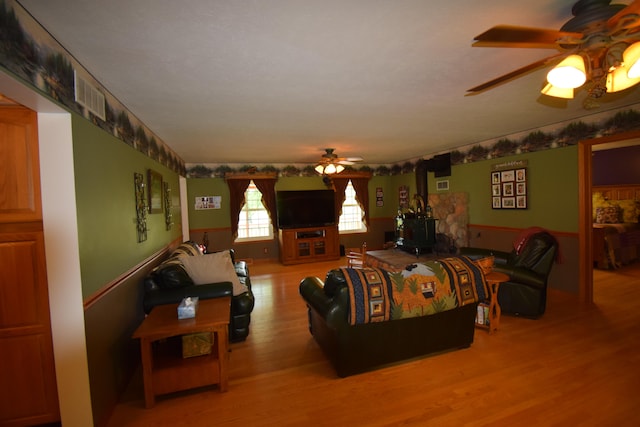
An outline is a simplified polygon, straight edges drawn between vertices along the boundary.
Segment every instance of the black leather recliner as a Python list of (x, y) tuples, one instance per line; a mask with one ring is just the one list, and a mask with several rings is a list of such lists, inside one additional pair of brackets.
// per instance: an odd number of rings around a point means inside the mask
[(481, 248), (464, 247), (460, 248), (460, 254), (476, 259), (493, 255), (495, 257), (494, 270), (509, 275), (510, 280), (500, 285), (498, 293), (498, 302), (503, 313), (532, 318), (537, 318), (544, 314), (546, 307), (548, 277), (557, 255), (558, 247), (557, 240), (547, 232), (538, 232), (528, 237), (524, 245), (519, 252), (515, 250), (507, 252)]

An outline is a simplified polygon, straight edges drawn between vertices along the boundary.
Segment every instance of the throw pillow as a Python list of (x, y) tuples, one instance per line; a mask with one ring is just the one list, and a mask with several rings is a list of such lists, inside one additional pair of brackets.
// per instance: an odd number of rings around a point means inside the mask
[(621, 220), (621, 213), (620, 208), (616, 206), (610, 207), (601, 207), (596, 209), (596, 224), (610, 224), (623, 222)]
[(208, 284), (220, 282), (231, 282), (233, 285), (233, 296), (238, 295), (248, 290), (247, 286), (241, 283), (237, 275), (228, 250), (220, 252), (198, 256), (181, 255), (180, 259), (187, 273), (196, 285)]
[(192, 280), (187, 273), (181, 264), (171, 261), (163, 263), (152, 272), (152, 276), (155, 282), (160, 289), (168, 289), (185, 287), (193, 284)]

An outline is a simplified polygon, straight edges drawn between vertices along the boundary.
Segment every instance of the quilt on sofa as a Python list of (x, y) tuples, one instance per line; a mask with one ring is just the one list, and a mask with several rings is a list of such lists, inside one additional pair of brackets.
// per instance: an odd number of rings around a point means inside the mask
[(467, 305), (485, 299), (486, 282), (480, 269), (475, 262), (466, 257), (450, 257), (426, 261), (410, 265), (400, 272), (389, 272), (383, 269), (371, 268), (358, 269), (346, 268), (342, 269), (349, 290), (350, 304), (349, 321), (351, 325), (376, 322), (429, 315)]

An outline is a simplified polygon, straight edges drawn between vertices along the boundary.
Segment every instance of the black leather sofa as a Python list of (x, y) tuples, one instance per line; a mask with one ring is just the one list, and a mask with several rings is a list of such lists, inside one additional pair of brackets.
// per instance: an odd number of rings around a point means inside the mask
[(249, 334), (250, 318), (254, 305), (254, 296), (252, 292), (250, 278), (247, 264), (243, 261), (235, 261), (233, 250), (230, 251), (236, 274), (241, 283), (246, 285), (246, 291), (234, 296), (232, 282), (222, 282), (207, 284), (195, 285), (178, 259), (178, 255), (202, 255), (197, 244), (189, 241), (183, 243), (174, 250), (169, 258), (152, 270), (144, 279), (144, 291), (143, 304), (144, 312), (148, 314), (156, 305), (178, 303), (184, 298), (188, 296), (204, 299), (231, 296), (231, 309), (229, 329), (229, 341), (234, 342), (244, 341)]
[(490, 256), (495, 256), (493, 270), (507, 274), (511, 278), (500, 285), (498, 293), (498, 300), (502, 313), (531, 318), (537, 318), (544, 314), (546, 307), (548, 278), (557, 256), (558, 244), (554, 236), (545, 231), (534, 232), (528, 237), (519, 251), (515, 249), (509, 252), (483, 248), (467, 247), (460, 248), (460, 254), (475, 259)]
[(456, 349), (469, 347), (473, 342), (477, 309), (477, 303), (465, 305), (452, 310), (444, 311), (432, 315), (364, 324), (350, 325), (348, 318), (350, 307), (348, 286), (341, 270), (336, 269), (328, 272), (324, 283), (319, 277), (305, 277), (300, 284), (299, 291), (308, 308), (309, 330), (336, 370), (339, 377), (343, 377), (364, 372), (397, 362), (417, 357)]

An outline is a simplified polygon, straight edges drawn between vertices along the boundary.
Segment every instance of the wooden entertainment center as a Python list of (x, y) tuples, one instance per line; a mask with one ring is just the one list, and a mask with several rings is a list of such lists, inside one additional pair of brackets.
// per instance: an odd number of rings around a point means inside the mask
[(280, 261), (286, 265), (340, 259), (339, 237), (337, 225), (303, 228), (283, 229), (279, 229)]

